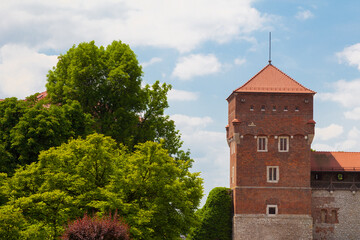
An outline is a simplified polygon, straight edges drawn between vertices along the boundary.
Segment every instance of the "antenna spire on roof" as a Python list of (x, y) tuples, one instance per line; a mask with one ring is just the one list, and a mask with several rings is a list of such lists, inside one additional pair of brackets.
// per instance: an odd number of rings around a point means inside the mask
[(271, 66), (271, 32), (269, 32), (269, 61), (268, 61)]

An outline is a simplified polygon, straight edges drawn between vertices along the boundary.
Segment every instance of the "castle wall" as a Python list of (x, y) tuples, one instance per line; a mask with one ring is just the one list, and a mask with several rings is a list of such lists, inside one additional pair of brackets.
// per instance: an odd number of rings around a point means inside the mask
[(281, 214), (272, 216), (268, 216), (264, 214), (239, 214), (234, 216), (233, 221), (233, 240), (284, 240), (294, 239), (299, 240), (307, 240), (312, 239), (312, 218), (308, 215), (291, 215), (289, 214), (285, 215)]
[(331, 193), (327, 190), (312, 190), (312, 215), (314, 223), (313, 230), (313, 234), (314, 240), (326, 239), (327, 240), (348, 239), (346, 240), (360, 239), (359, 233), (360, 225), (360, 192), (355, 192), (355, 195), (349, 190), (336, 190)]

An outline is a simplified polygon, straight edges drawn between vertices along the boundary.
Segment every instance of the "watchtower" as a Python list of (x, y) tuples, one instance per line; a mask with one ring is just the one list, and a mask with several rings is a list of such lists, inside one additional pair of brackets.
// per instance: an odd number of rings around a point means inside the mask
[(233, 239), (312, 239), (311, 194), (310, 180), (311, 166), (310, 157), (312, 140), (314, 136), (313, 99), (315, 92), (303, 86), (271, 64), (269, 64), (242, 86), (232, 92), (228, 99), (228, 111), (227, 140), (230, 147), (230, 186), (233, 192), (234, 211), (233, 228)]

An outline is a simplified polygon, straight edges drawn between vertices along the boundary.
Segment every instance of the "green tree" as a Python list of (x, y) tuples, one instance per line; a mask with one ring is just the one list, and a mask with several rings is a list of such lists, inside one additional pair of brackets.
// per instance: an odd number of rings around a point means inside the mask
[(27, 109), (27, 103), (23, 101), (19, 100), (15, 98), (7, 98), (0, 102), (0, 172), (4, 172), (8, 173), (12, 172), (15, 167), (16, 167), (18, 155), (11, 148), (11, 137), (10, 135), (11, 131), (16, 125), (24, 114)]
[(210, 191), (206, 203), (202, 209), (198, 210), (197, 214), (199, 218), (199, 222), (197, 226), (192, 229), (188, 239), (193, 240), (232, 240), (232, 200), (230, 194), (230, 189), (223, 187), (216, 187)]
[(79, 101), (84, 112), (91, 114), (95, 120), (95, 128), (96, 132), (104, 134), (113, 138), (131, 148), (140, 142), (166, 140), (166, 147), (171, 154), (176, 154), (181, 145), (179, 133), (175, 129), (174, 122), (164, 115), (164, 109), (168, 107), (166, 95), (171, 86), (166, 84), (161, 85), (157, 81), (152, 87), (148, 86), (142, 88), (141, 84), (142, 70), (134, 53), (129, 46), (119, 41), (115, 41), (106, 47), (97, 47), (93, 41), (88, 43), (82, 43), (69, 49), (67, 53), (60, 56), (57, 65), (49, 72), (46, 87), (53, 104), (63, 104), (69, 99)]
[(84, 113), (83, 112), (78, 102), (69, 100), (67, 103), (62, 106), (52, 105), (48, 107), (44, 106), (42, 102), (37, 103), (36, 105), (26, 110), (26, 111), (15, 126), (11, 130), (10, 138), (11, 140), (11, 149), (16, 155), (17, 159), (16, 163), (23, 166), (24, 165), (36, 161), (40, 152), (54, 146), (59, 146), (71, 137), (84, 136), (91, 132), (91, 116)]
[(134, 239), (176, 239), (182, 233), (186, 233), (195, 219), (194, 211), (197, 207), (202, 196), (202, 182), (197, 173), (190, 173), (192, 160), (187, 158), (174, 160), (159, 143), (149, 142), (137, 145), (135, 152), (130, 152), (122, 145), (117, 144), (112, 138), (97, 134), (92, 134), (83, 139), (71, 140), (66, 144), (42, 152), (39, 157), (39, 161), (17, 170), (13, 177), (9, 178), (3, 185), (3, 192), (8, 200), (7, 205), (19, 208), (28, 224), (23, 231), (34, 235), (33, 228), (40, 234), (48, 234), (43, 239), (55, 239), (63, 230), (63, 224), (68, 220), (80, 217), (86, 212), (98, 212), (102, 214), (117, 211), (131, 227), (131, 233)]

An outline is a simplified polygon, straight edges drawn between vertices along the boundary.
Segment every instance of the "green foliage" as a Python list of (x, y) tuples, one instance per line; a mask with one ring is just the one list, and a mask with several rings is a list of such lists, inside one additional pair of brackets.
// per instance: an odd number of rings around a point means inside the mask
[(232, 240), (232, 202), (229, 189), (224, 187), (217, 187), (212, 189), (208, 196), (207, 200), (203, 208), (198, 211), (197, 214), (199, 217), (199, 224), (194, 228), (189, 236), (190, 240)]
[(71, 137), (83, 136), (90, 132), (91, 117), (81, 112), (80, 104), (75, 101), (70, 101), (63, 106), (52, 105), (49, 107), (45, 107), (40, 103), (29, 109), (26, 112), (20, 119), (16, 126), (11, 130), (11, 139), (12, 147), (19, 155), (18, 161), (20, 165), (28, 164), (37, 160), (38, 154), (42, 151), (54, 146), (59, 146)]
[(17, 160), (18, 156), (15, 151), (11, 148), (11, 140), (12, 140), (10, 135), (12, 130), (16, 125), (24, 114), (27, 109), (27, 105), (26, 102), (17, 100), (16, 98), (7, 98), (0, 102), (0, 172), (4, 172), (9, 173), (13, 171), (17, 164)]
[(175, 129), (174, 121), (169, 120), (169, 116), (164, 116), (164, 109), (168, 107), (166, 95), (172, 86), (165, 84), (161, 86), (157, 81), (151, 88), (148, 84), (143, 89), (141, 83), (142, 71), (135, 54), (128, 45), (124, 44), (120, 41), (115, 41), (106, 47), (97, 47), (93, 41), (88, 43), (81, 43), (77, 46), (73, 46), (66, 54), (60, 56), (57, 65), (48, 75), (47, 91), (53, 104), (63, 104), (69, 99), (79, 101), (84, 112), (91, 114), (95, 121), (95, 131), (111, 137), (132, 149), (139, 142), (167, 140), (165, 146), (171, 154), (175, 154), (181, 146), (179, 133)]
[(132, 153), (109, 137), (97, 134), (93, 134), (84, 139), (71, 140), (66, 144), (42, 152), (39, 157), (39, 162), (30, 164), (25, 168), (17, 170), (14, 175), (3, 184), (3, 191), (8, 200), (7, 205), (19, 209), (28, 224), (23, 230), (28, 233), (33, 228), (43, 235), (44, 239), (55, 239), (63, 230), (64, 223), (69, 219), (74, 219), (80, 217), (86, 212), (99, 212), (99, 214), (117, 210), (131, 227), (131, 233), (134, 239), (175, 239), (189, 230), (189, 226), (195, 221), (194, 212), (202, 196), (202, 182), (197, 173), (189, 173), (192, 161), (186, 158), (174, 160), (160, 144), (152, 142), (147, 142), (136, 146), (136, 151)]
[(53, 105), (47, 106), (44, 101), (36, 102), (36, 94), (30, 97), (25, 101), (19, 101), (15, 98), (8, 98), (0, 102), (0, 172), (4, 172), (9, 174), (13, 174), (14, 170), (17, 166), (23, 166), (32, 162), (37, 161), (38, 155), (40, 151), (45, 150), (53, 146), (58, 146), (65, 142), (71, 137), (84, 136), (91, 132), (91, 126), (93, 122), (90, 115), (83, 112), (79, 103), (75, 101), (69, 101), (62, 106)]

